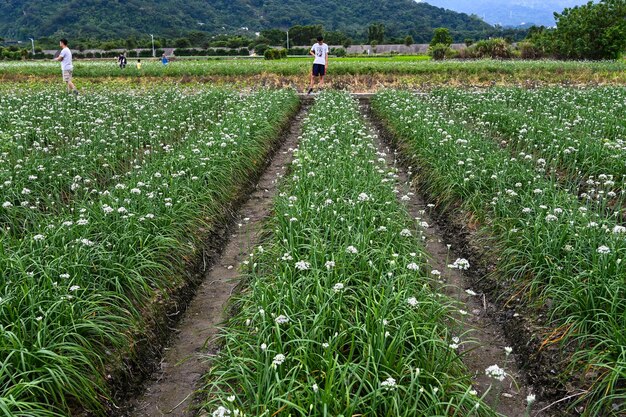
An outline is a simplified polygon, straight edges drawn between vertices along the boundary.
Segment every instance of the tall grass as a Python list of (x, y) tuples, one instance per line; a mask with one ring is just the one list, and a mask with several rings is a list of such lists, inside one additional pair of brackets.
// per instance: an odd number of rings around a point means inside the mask
[[(461, 82), (501, 82), (525, 84), (532, 80), (532, 82), (596, 83), (600, 82), (619, 83), (626, 81), (626, 64), (622, 61), (586, 62), (580, 61), (501, 61), (489, 60), (467, 61), (419, 61), (400, 58), (337, 58), (330, 61), (329, 75), (339, 76), (346, 75), (369, 75), (373, 76), (392, 75), (407, 75), (425, 83), (439, 82), (452, 79)], [(76, 61), (74, 75), (78, 78), (158, 77), (209, 76), (234, 77), (246, 77), (271, 74), (282, 76), (306, 76), (310, 71), (310, 61), (299, 59), (277, 60), (219, 60), (175, 61), (164, 67), (157, 61), (144, 61), (141, 71), (131, 66), (121, 71), (114, 61)], [(9, 79), (28, 77), (60, 77), (59, 63), (26, 61), (28, 62), (8, 62), (0, 63), (0, 76)]]

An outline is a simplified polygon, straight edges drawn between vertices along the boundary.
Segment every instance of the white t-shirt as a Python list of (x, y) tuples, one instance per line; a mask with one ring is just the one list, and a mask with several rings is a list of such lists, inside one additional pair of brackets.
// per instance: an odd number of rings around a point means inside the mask
[(73, 69), (72, 58), (72, 54), (69, 48), (65, 47), (61, 51), (59, 56), (63, 58), (61, 62), (61, 65), (62, 71), (72, 71)]
[(318, 42), (312, 46), (311, 51), (315, 52), (315, 57), (314, 64), (317, 64), (326, 65), (326, 58), (328, 54), (329, 49), (327, 44), (323, 43), (321, 46)]

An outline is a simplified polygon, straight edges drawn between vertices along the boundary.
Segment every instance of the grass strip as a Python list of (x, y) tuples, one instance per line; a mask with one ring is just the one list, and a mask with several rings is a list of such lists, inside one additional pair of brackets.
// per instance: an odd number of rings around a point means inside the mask
[[(347, 75), (413, 75), (424, 83), (457, 80), (461, 82), (502, 82), (526, 84), (531, 80), (535, 82), (562, 83), (594, 83), (603, 82), (623, 84), (626, 80), (626, 65), (623, 60), (594, 62), (568, 61), (533, 61), (471, 60), (427, 61), (403, 57), (387, 58), (360, 58), (332, 58), (328, 73), (336, 76)], [(176, 61), (164, 66), (158, 61), (144, 60), (141, 71), (131, 66), (121, 71), (113, 61), (76, 61), (74, 73), (78, 80), (82, 78), (124, 78), (139, 79), (143, 77), (192, 77), (235, 76), (239, 77), (272, 74), (282, 76), (306, 76), (310, 70), (310, 60), (297, 58), (293, 59), (269, 61), (263, 60), (192, 60)], [(36, 77), (60, 77), (58, 64), (50, 61), (0, 62), (0, 79), (6, 81)]]

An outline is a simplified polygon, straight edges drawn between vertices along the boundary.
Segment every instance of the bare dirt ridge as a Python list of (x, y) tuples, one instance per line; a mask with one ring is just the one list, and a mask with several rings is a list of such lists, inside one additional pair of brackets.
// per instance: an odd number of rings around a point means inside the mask
[[(554, 376), (550, 357), (537, 355), (538, 346), (531, 327), (525, 324), (522, 317), (513, 317), (514, 309), (504, 308), (497, 289), (487, 278), (491, 267), (479, 252), (470, 250), (472, 237), (461, 220), (454, 220), (428, 205), (429, 200), (409, 173), (408, 161), (404, 161), (390, 133), (371, 111), (368, 98), (360, 98), (363, 115), (371, 120), (373, 132), (378, 136), (378, 149), (387, 154), (388, 163), (398, 168), (399, 181), (401, 193), (415, 192), (407, 206), (411, 216), (429, 224), (424, 233), (424, 246), (431, 257), (429, 265), (442, 273), (441, 291), (456, 301), (467, 314), (459, 317), (465, 325), (465, 336), (460, 335), (462, 340), (469, 338), (472, 342), (459, 348), (463, 355), (463, 361), (472, 373), (475, 387), (480, 395), (489, 389), (486, 401), (501, 414), (508, 417), (526, 416), (526, 395), (535, 393), (537, 400), (532, 408), (531, 416), (567, 416), (559, 406), (548, 407), (552, 402), (562, 398), (563, 392), (554, 386)], [(495, 364), (504, 367), (508, 376), (502, 385), (485, 375), (485, 368)], [(466, 272), (448, 268), (448, 264), (461, 257), (468, 259), (472, 267)], [(513, 352), (507, 356), (504, 347), (513, 347)], [(477, 295), (471, 295), (465, 291), (470, 290)], [(547, 382), (549, 387), (541, 386)]]
[(267, 167), (254, 187), (242, 196), (244, 200), (221, 227), (221, 232), (211, 235), (212, 242), (207, 244), (214, 249), (213, 257), (202, 261), (201, 270), (205, 271), (197, 288), (184, 305), (172, 314), (178, 320), (170, 325), (170, 339), (164, 346), (161, 357), (154, 360), (154, 371), (148, 380), (133, 394), (124, 396), (113, 414), (118, 417), (127, 416), (148, 417), (165, 416), (191, 416), (197, 414), (198, 399), (195, 394), (202, 388), (202, 378), (208, 368), (206, 353), (215, 347), (211, 344), (219, 330), (219, 326), (225, 318), (228, 301), (240, 282), (239, 265), (248, 258), (259, 237), (265, 219), (269, 216), (279, 180), (292, 159), (292, 152), (297, 145), (301, 122), (306, 112), (306, 104), (300, 110), (281, 139), (281, 145), (272, 158), (268, 158)]

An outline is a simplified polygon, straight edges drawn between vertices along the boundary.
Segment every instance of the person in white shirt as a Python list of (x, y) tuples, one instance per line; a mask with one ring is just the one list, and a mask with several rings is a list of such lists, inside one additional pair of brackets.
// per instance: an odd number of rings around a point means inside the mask
[(328, 45), (323, 42), (323, 37), (318, 35), (317, 40), (318, 42), (311, 47), (309, 54), (315, 57), (312, 72), (310, 78), (310, 85), (307, 94), (311, 94), (313, 90), (314, 78), (320, 76), (319, 88), (323, 87), (324, 83), (324, 78), (328, 65), (328, 61), (329, 49)]
[(73, 69), (72, 57), (72, 53), (68, 47), (68, 40), (64, 38), (60, 40), (61, 52), (55, 60), (61, 62), (61, 66), (63, 79), (66, 84), (68, 93), (71, 92), (76, 95), (79, 93), (72, 81)]

